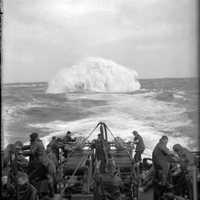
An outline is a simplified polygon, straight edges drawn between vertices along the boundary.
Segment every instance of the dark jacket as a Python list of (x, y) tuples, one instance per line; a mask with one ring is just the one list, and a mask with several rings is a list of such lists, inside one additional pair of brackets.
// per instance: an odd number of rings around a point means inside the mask
[(56, 156), (57, 160), (59, 159), (59, 146), (56, 140), (52, 140), (47, 146), (50, 146), (53, 152)]
[(77, 140), (68, 135), (66, 135), (63, 140), (63, 141), (66, 145), (68, 142), (75, 142)]
[(27, 172), (28, 166), (28, 160), (22, 155), (17, 155), (13, 161), (13, 164), (15, 168), (16, 166), (16, 170), (19, 171), (23, 172)]
[(46, 160), (46, 155), (44, 146), (41, 140), (37, 139), (29, 145), (23, 147), (24, 150), (29, 149), (29, 151), (27, 151), (23, 154), (26, 156), (30, 156), (30, 163), (35, 162), (39, 162), (37, 161), (41, 162), (45, 164)]
[(155, 147), (153, 151), (152, 158), (153, 163), (155, 167), (162, 168), (166, 166), (164, 165), (168, 165), (172, 160), (171, 156), (170, 155), (172, 154), (166, 146), (162, 141), (161, 139), (158, 144)]
[(189, 167), (191, 167), (195, 165), (195, 158), (193, 154), (187, 149), (178, 144), (177, 145), (173, 145), (175, 146), (173, 147), (176, 151), (178, 154), (180, 161), (180, 165), (181, 163), (182, 168), (187, 169)]
[(136, 148), (135, 151), (139, 151), (142, 152), (146, 149), (145, 148), (144, 142), (142, 137), (138, 134), (138, 136), (137, 134), (134, 138), (134, 143), (136, 144)]

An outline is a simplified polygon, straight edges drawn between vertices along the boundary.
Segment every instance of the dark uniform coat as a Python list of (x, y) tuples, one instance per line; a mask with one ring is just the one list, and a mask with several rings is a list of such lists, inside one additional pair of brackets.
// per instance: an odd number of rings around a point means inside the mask
[(170, 156), (172, 153), (170, 151), (162, 141), (159, 141), (159, 142), (154, 149), (153, 152), (152, 158), (154, 166), (159, 168), (162, 169), (167, 165), (168, 165), (171, 160), (172, 160)]
[(166, 187), (168, 183), (168, 175), (170, 164), (170, 163), (172, 160), (171, 156), (170, 155), (172, 154), (166, 146), (166, 145), (161, 139), (158, 144), (155, 147), (153, 151), (152, 157), (154, 173), (153, 181), (154, 193), (154, 200), (160, 200), (166, 189)]
[(38, 139), (36, 140), (29, 145), (23, 147), (24, 150), (29, 149), (29, 151), (25, 152), (24, 155), (29, 156), (30, 156), (29, 163), (32, 164), (40, 162), (41, 163), (45, 165), (46, 165), (47, 160), (44, 146), (41, 140)]
[(145, 148), (144, 142), (142, 137), (138, 134), (138, 136), (137, 134), (134, 138), (134, 143), (136, 143), (136, 147), (135, 151), (139, 151), (142, 152), (146, 149)]
[(105, 143), (103, 139), (96, 139), (98, 140), (94, 140), (91, 146), (91, 148), (95, 148), (96, 150), (96, 159), (99, 161), (101, 161), (100, 168), (100, 172), (105, 172), (105, 168), (107, 157), (107, 153), (105, 152), (108, 152), (109, 147), (106, 142)]
[(137, 134), (134, 138), (134, 142), (136, 145), (135, 153), (134, 158), (135, 162), (141, 161), (142, 160), (141, 155), (144, 151), (145, 149), (145, 147), (144, 142), (142, 137), (138, 134), (138, 136)]

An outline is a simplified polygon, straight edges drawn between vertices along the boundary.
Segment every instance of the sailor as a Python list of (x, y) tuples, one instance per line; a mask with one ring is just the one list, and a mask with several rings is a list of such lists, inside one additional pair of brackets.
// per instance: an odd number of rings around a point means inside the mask
[(160, 199), (160, 198), (163, 194), (166, 188), (171, 185), (168, 182), (168, 175), (170, 164), (173, 160), (173, 152), (172, 152), (167, 148), (168, 138), (167, 136), (162, 136), (158, 143), (155, 147), (153, 151), (152, 158), (154, 170), (154, 176), (153, 180), (154, 184), (154, 200)]
[(28, 172), (31, 183), (38, 191), (40, 196), (43, 194), (41, 193), (48, 193), (48, 185), (49, 165), (49, 161), (47, 156), (45, 150), (44, 146), (37, 133), (32, 133), (30, 136), (30, 145), (23, 146), (23, 149), (28, 151), (23, 152), (25, 156), (29, 156), (29, 163)]
[(94, 147), (96, 151), (96, 157), (97, 161), (100, 161), (100, 170), (101, 174), (103, 172), (105, 172), (105, 168), (107, 157), (106, 159), (107, 155), (108, 150), (109, 152), (109, 147), (105, 141), (102, 135), (103, 134), (98, 134), (98, 136), (97, 140), (94, 140), (91, 145), (92, 150)]
[(4, 175), (3, 173), (1, 183), (2, 183), (1, 188), (1, 199), (4, 200), (15, 200), (16, 198), (16, 192), (13, 185), (8, 183), (8, 177), (5, 173)]
[(15, 145), (13, 144), (8, 144), (4, 151), (3, 150), (2, 159), (2, 166), (5, 173), (6, 171), (9, 181), (10, 182), (14, 183), (16, 181), (15, 176), (16, 176), (17, 168), (15, 166), (13, 160), (14, 162), (15, 156), (15, 150), (16, 152)]
[(18, 141), (15, 144), (15, 157), (12, 164), (14, 164), (12, 165), (17, 168), (15, 169), (18, 171), (24, 172), (27, 172), (28, 168), (28, 161), (23, 154), (22, 148), (23, 146), (22, 142)]
[(70, 142), (74, 142), (77, 140), (74, 138), (72, 138), (71, 131), (67, 131), (67, 132), (63, 140), (64, 144), (68, 144)]
[(193, 155), (188, 149), (184, 147), (179, 144), (175, 144), (173, 147), (174, 152), (178, 154), (180, 161), (181, 167), (185, 170), (190, 171), (191, 168), (195, 166), (195, 159)]
[(29, 162), (29, 167), (33, 168), (32, 167), (31, 165), (37, 164), (39, 162), (45, 164), (45, 159), (46, 161), (45, 156), (46, 158), (45, 150), (44, 146), (37, 133), (32, 133), (30, 136), (30, 145), (26, 145), (21, 149), (25, 150), (29, 150), (28, 151), (24, 151), (24, 155), (30, 157)]
[(134, 140), (133, 142), (136, 146), (135, 151), (134, 160), (137, 164), (137, 162), (141, 162), (142, 158), (141, 159), (141, 154), (144, 152), (145, 148), (144, 142), (142, 137), (141, 134), (140, 136), (138, 132), (134, 130), (133, 132), (132, 132), (134, 136)]
[(51, 141), (50, 142), (47, 146), (51, 147), (52, 151), (55, 155), (58, 161), (59, 159), (59, 146), (57, 140), (58, 139), (54, 136), (53, 136)]
[(174, 152), (178, 155), (181, 168), (185, 177), (186, 184), (190, 199), (194, 198), (193, 197), (193, 192), (192, 188), (193, 180), (193, 173), (195, 169), (195, 159), (193, 155), (188, 149), (184, 147), (179, 144), (175, 144), (173, 147)]
[(68, 131), (67, 132), (64, 138), (63, 137), (64, 149), (63, 147), (64, 154), (63, 154), (65, 158), (67, 158), (69, 154), (72, 150), (72, 143), (76, 141), (76, 139), (74, 138), (72, 138), (71, 133), (72, 132)]
[(51, 146), (49, 145), (47, 145), (46, 150), (47, 158), (53, 162), (56, 168), (58, 167), (58, 161), (56, 156)]
[(3, 163), (2, 161), (3, 168), (8, 169), (8, 168), (13, 160), (15, 156), (14, 157), (15, 153), (15, 145), (13, 144), (8, 144), (7, 146), (2, 153)]
[(46, 150), (48, 161), (48, 177), (49, 183), (50, 193), (52, 197), (56, 191), (57, 192), (56, 174), (56, 173), (58, 166), (58, 161), (50, 146), (48, 145)]
[(28, 175), (26, 173), (20, 172), (19, 172), (17, 176), (18, 190), (17, 192), (18, 200), (39, 200), (38, 192), (37, 191), (35, 187), (29, 183)]

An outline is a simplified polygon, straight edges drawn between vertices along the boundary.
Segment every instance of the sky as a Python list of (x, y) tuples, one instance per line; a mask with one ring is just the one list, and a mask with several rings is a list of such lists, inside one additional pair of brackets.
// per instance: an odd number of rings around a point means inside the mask
[(4, 83), (15, 82), (26, 82), (47, 81), (51, 80), (60, 69), (71, 66), (77, 63), (86, 57), (100, 57), (111, 60), (132, 69), (136, 70), (141, 78), (189, 77), (197, 76), (197, 0), (93, 0), (3, 0), (3, 35), (2, 39), (3, 57), (3, 62), (2, 66), (3, 74), (2, 79)]

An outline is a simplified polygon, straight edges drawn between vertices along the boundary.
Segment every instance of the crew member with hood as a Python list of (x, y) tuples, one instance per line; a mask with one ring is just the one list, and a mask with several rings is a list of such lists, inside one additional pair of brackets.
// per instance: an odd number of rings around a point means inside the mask
[(53, 153), (55, 154), (57, 161), (58, 163), (59, 157), (59, 145), (57, 141), (57, 138), (54, 136), (53, 136), (51, 141), (50, 142), (47, 146), (51, 147)]
[(71, 133), (71, 131), (67, 131), (66, 135), (63, 140), (64, 143), (66, 144), (70, 142), (74, 142), (77, 140), (74, 138), (72, 138)]
[(191, 200), (193, 197), (193, 191), (192, 187), (193, 181), (193, 173), (195, 166), (195, 159), (192, 153), (187, 149), (179, 144), (175, 144), (173, 147), (174, 152), (178, 155), (181, 168), (185, 177), (185, 179), (188, 191)]
[(38, 190), (40, 197), (42, 194), (43, 193), (48, 193), (48, 185), (49, 165), (49, 161), (47, 156), (45, 150), (44, 146), (37, 133), (32, 133), (30, 136), (30, 145), (24, 146), (23, 148), (24, 150), (29, 149), (23, 153), (25, 154), (23, 155), (29, 156), (29, 162), (28, 173), (30, 180), (31, 184)]
[(24, 154), (25, 156), (29, 156), (30, 158), (29, 160), (29, 170), (32, 171), (32, 169), (30, 169), (31, 168), (39, 163), (46, 164), (46, 157), (45, 148), (37, 133), (32, 133), (30, 136), (30, 145), (27, 145), (23, 146), (22, 150), (27, 150), (29, 151), (25, 151)]
[(160, 199), (160, 198), (167, 187), (171, 186), (170, 185), (168, 182), (168, 174), (170, 166), (170, 162), (173, 162), (173, 152), (172, 152), (167, 148), (168, 138), (167, 136), (162, 136), (161, 138), (155, 147), (153, 151), (152, 158), (154, 170), (154, 181), (153, 179), (154, 185), (154, 200)]
[(63, 147), (64, 154), (63, 154), (65, 158), (67, 158), (69, 154), (72, 150), (72, 146), (71, 143), (76, 141), (76, 139), (74, 138), (72, 138), (71, 133), (72, 132), (68, 131), (67, 132), (64, 138), (63, 137), (64, 149)]
[(134, 160), (136, 163), (141, 161), (142, 160), (141, 155), (144, 151), (145, 149), (145, 147), (143, 139), (141, 135), (140, 136), (138, 132), (134, 130), (133, 132), (132, 132), (134, 136), (134, 140), (133, 142), (136, 146), (135, 151)]

